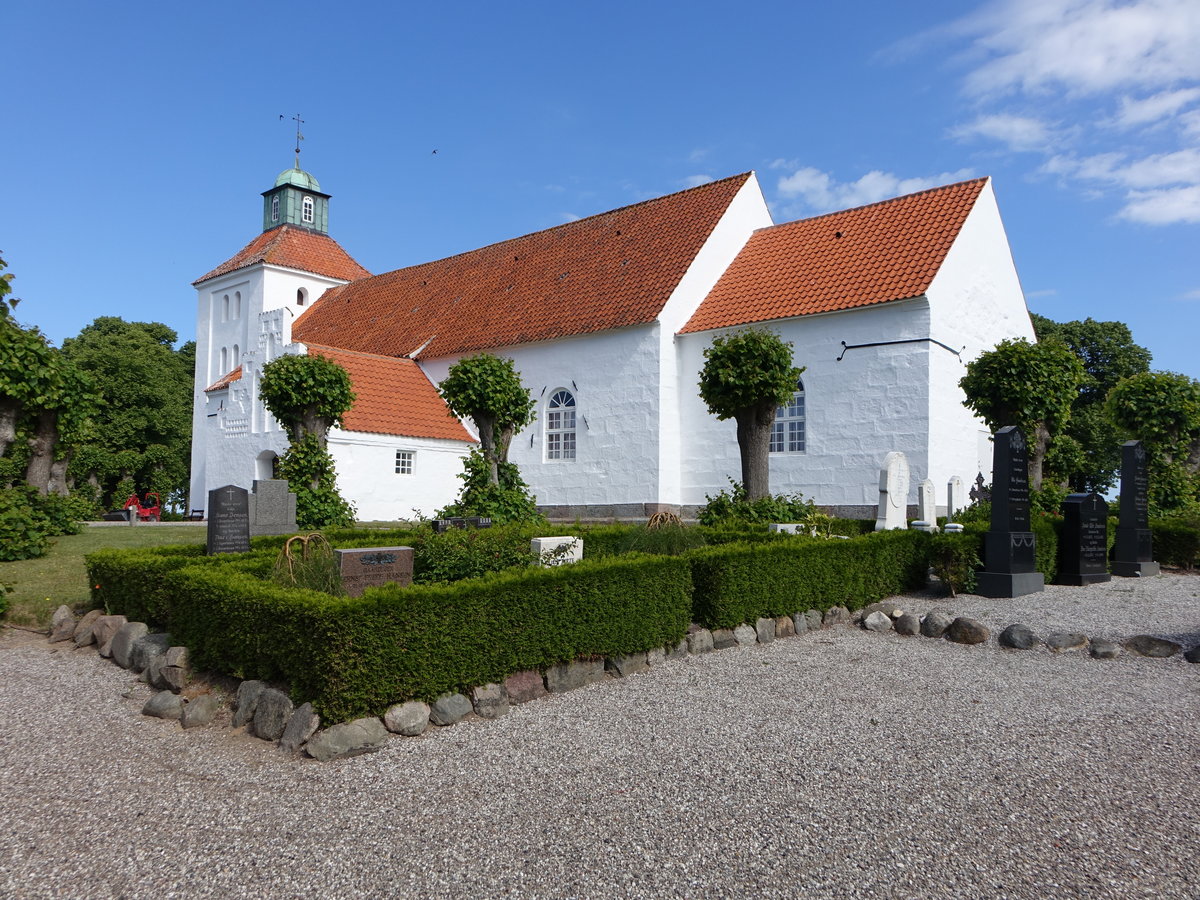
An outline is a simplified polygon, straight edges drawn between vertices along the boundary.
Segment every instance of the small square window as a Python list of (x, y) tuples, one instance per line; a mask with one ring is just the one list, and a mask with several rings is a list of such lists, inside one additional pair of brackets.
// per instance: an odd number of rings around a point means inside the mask
[(395, 474), (410, 475), (413, 473), (414, 451), (407, 451), (397, 450), (395, 460)]

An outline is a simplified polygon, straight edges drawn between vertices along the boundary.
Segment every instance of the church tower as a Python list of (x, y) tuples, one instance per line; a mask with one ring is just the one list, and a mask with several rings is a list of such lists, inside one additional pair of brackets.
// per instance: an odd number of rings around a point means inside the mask
[(305, 352), (291, 340), (291, 323), (330, 288), (370, 275), (328, 233), (330, 195), (321, 191), (318, 179), (300, 168), (298, 152), (295, 166), (280, 173), (271, 189), (263, 192), (262, 232), (233, 256), (194, 282), (197, 293), (196, 353), (190, 509), (205, 509), (208, 490), (230, 483), (250, 489), (253, 479), (270, 477), (270, 461), (287, 447), (286, 436), (258, 398), (257, 385), (263, 365), (285, 352)]

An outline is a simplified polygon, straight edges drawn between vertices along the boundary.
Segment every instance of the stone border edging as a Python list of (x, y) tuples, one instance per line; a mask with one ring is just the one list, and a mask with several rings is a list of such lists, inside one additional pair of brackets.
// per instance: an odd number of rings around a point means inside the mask
[[(293, 756), (301, 750), (321, 762), (379, 751), (393, 735), (412, 737), (426, 733), (431, 726), (449, 727), (472, 715), (482, 719), (496, 719), (508, 713), (513, 705), (534, 701), (610, 678), (620, 678), (655, 668), (669, 661), (734, 647), (744, 647), (841, 625), (855, 625), (872, 632), (937, 638), (968, 645), (988, 643), (992, 631), (977, 620), (936, 608), (920, 617), (892, 601), (879, 601), (853, 614), (843, 605), (822, 612), (814, 610), (711, 630), (693, 623), (677, 645), (617, 657), (578, 659), (552, 666), (545, 671), (527, 670), (511, 674), (501, 683), (472, 687), (470, 694), (446, 693), (430, 704), (415, 699), (391, 706), (382, 717), (366, 717), (320, 729), (320, 719), (309, 702), (295, 709), (289, 695), (259, 680), (242, 680), (233, 699), (231, 727), (271, 742)], [(49, 634), (50, 643), (72, 641), (76, 649), (95, 644), (100, 655), (139, 675), (139, 680), (159, 689), (143, 706), (143, 715), (178, 720), (184, 730), (213, 723), (219, 703), (208, 691), (186, 699), (180, 695), (191, 679), (187, 648), (171, 645), (168, 633), (150, 633), (147, 625), (92, 610), (78, 620), (65, 604), (55, 612)], [(1043, 645), (1057, 653), (1086, 648), (1094, 659), (1114, 659), (1124, 651), (1142, 657), (1169, 658), (1184, 650), (1180, 644), (1149, 635), (1135, 635), (1119, 643), (1078, 633), (1050, 632), (1043, 639), (1023, 624), (1008, 625), (996, 639), (1003, 649), (1026, 650)], [(1199, 644), (1182, 654), (1188, 663), (1200, 663)]]

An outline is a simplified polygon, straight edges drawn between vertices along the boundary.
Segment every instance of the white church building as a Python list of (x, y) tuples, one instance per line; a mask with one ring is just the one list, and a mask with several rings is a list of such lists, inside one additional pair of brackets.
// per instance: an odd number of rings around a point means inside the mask
[(535, 421), (514, 437), (509, 453), (544, 510), (554, 518), (644, 517), (663, 509), (690, 513), (741, 474), (734, 422), (710, 415), (698, 394), (698, 376), (713, 336), (751, 326), (771, 329), (793, 345), (795, 363), (806, 368), (791, 403), (780, 408), (771, 445), (771, 491), (801, 494), (843, 516), (874, 517), (881, 464), (889, 451), (903, 451), (912, 470), (910, 505), (922, 480), (932, 479), (942, 501), (950, 477), (990, 479), (991, 453), (986, 426), (964, 407), (958, 383), (968, 361), (1006, 338), (1035, 338), (989, 178), (980, 178), (840, 212), (775, 225), (754, 173), (746, 173), (432, 262), (371, 276), (327, 234), (329, 197), (310, 174), (293, 167), (264, 194), (262, 233), (235, 255), (195, 282), (199, 303), (190, 507), (203, 510), (211, 488), (269, 477), (288, 440), (256, 395), (262, 365), (284, 353), (320, 353), (342, 364), (351, 376), (357, 400), (329, 441), (342, 494), (356, 505), (360, 520), (392, 520), (430, 514), (456, 498), (462, 457), (476, 444), (471, 424), (452, 417), (434, 387), (458, 359), (483, 351), (512, 358), (537, 404)]

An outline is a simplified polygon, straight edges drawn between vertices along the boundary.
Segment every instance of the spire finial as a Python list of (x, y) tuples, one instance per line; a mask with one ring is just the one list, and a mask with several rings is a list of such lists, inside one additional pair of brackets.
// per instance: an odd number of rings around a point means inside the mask
[[(298, 112), (295, 116), (291, 117), (296, 123), (296, 145), (294, 150), (295, 154), (295, 168), (299, 170), (300, 143), (304, 138), (299, 127), (304, 121)], [(282, 120), (286, 117), (281, 114), (279, 119)]]

